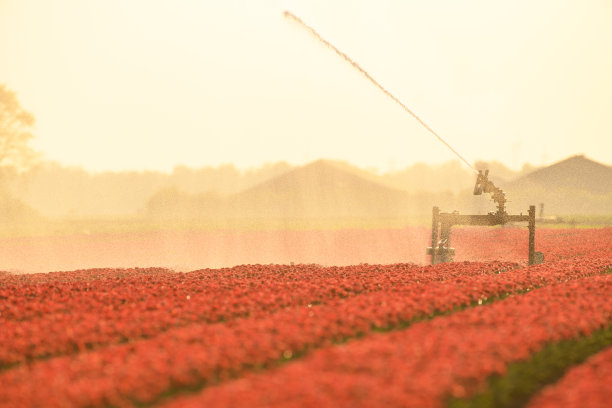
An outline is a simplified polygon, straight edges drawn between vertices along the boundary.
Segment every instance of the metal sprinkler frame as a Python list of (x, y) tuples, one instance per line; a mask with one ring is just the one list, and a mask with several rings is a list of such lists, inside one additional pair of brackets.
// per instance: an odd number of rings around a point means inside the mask
[(527, 215), (511, 215), (507, 213), (505, 208), (506, 200), (505, 193), (491, 182), (488, 178), (488, 169), (484, 173), (480, 170), (477, 176), (473, 194), (480, 195), (484, 192), (492, 195), (493, 201), (497, 203), (497, 211), (482, 215), (462, 215), (455, 211), (451, 213), (442, 213), (437, 205), (433, 207), (432, 216), (432, 230), (431, 247), (427, 247), (427, 255), (431, 255), (431, 265), (452, 261), (456, 250), (450, 246), (451, 230), (452, 225), (473, 225), (488, 226), (503, 225), (510, 222), (528, 222), (529, 236), (528, 265), (532, 265), (543, 261), (543, 253), (535, 251), (535, 205), (530, 205)]

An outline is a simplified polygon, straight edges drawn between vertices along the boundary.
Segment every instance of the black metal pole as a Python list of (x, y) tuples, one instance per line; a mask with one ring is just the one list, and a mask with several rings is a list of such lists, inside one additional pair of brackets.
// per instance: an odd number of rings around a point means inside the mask
[(432, 212), (432, 242), (431, 249), (432, 247), (431, 258), (431, 264), (434, 265), (436, 264), (436, 255), (437, 247), (438, 233), (439, 211), (438, 207), (434, 206)]
[(447, 218), (447, 220), (441, 220), (440, 235), (440, 245), (438, 257), (438, 262), (441, 263), (452, 262), (452, 257), (450, 253), (450, 241), (451, 227), (452, 225)]
[(528, 261), (529, 265), (533, 265), (535, 262), (535, 242), (534, 244), (535, 238), (535, 205), (531, 205), (529, 208), (529, 248)]

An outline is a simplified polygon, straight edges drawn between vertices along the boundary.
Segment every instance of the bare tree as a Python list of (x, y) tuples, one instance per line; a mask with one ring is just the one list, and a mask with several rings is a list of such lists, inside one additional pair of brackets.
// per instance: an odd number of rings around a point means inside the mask
[(32, 131), (35, 121), (34, 116), (21, 107), (15, 93), (11, 91), (4, 85), (0, 83), (0, 170), (3, 174), (8, 170), (15, 170), (20, 171), (28, 168), (36, 157), (36, 153), (29, 144), (30, 141), (33, 137)]

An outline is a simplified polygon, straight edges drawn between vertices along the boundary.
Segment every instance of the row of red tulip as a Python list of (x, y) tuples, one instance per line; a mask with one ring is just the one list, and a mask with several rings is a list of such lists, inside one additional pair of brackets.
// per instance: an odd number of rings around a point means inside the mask
[[(456, 248), (455, 260), (459, 261), (470, 260), (494, 259), (502, 261), (511, 261), (526, 263), (528, 250), (528, 232), (526, 228), (508, 226), (500, 228), (469, 227), (465, 228), (454, 228), (452, 232), (452, 246)], [(556, 229), (537, 228), (535, 238), (536, 250), (542, 252), (547, 260), (556, 260), (588, 256), (605, 257), (609, 259), (612, 254), (612, 245), (610, 241), (612, 234), (612, 228), (590, 229)]]
[[(456, 248), (455, 261), (496, 260), (518, 262), (522, 264), (527, 264), (528, 244), (528, 228), (509, 225), (497, 228), (483, 227), (456, 227), (452, 229), (451, 238), (451, 246)], [(579, 228), (568, 229), (554, 228), (541, 228), (537, 226), (535, 234), (535, 242), (536, 250), (542, 252), (547, 260), (555, 260), (593, 256), (610, 259), (612, 255), (612, 228), (585, 229)], [(412, 250), (409, 259), (422, 259)], [(423, 234), (423, 230), (418, 233)], [(425, 242), (421, 245), (425, 247)]]
[(595, 330), (612, 324), (612, 276), (596, 276), (535, 290), (528, 294), (509, 297), (503, 301), (415, 324), (406, 330), (376, 335), (341, 346), (322, 349), (299, 361), (263, 373), (246, 375), (243, 379), (208, 388), (199, 394), (176, 399), (166, 404), (171, 407), (184, 407), (247, 406), (251, 407), (280, 406), (354, 407), (359, 406), (412, 407), (441, 407), (449, 396), (464, 397), (472, 395), (485, 386), (489, 375), (504, 375), (507, 364), (525, 359), (547, 344), (583, 335), (588, 335)]
[[(577, 262), (569, 260), (495, 274), (473, 274), (474, 264), (451, 264), (444, 266), (457, 272), (453, 279), (423, 283), (418, 286), (406, 286), (330, 300), (327, 304), (290, 307), (272, 314), (211, 325), (197, 324), (169, 330), (153, 338), (33, 363), (0, 373), (0, 404), (29, 406), (46, 405), (67, 406), (125, 405), (154, 401), (166, 392), (197, 387), (225, 380), (249, 370), (275, 365), (279, 361), (340, 341), (370, 333), (380, 328), (392, 328), (437, 312), (445, 312), (493, 297), (530, 290), (534, 288), (594, 275), (604, 271), (609, 265), (600, 260)], [(586, 320), (590, 321), (599, 315), (587, 313)], [(578, 293), (585, 294), (580, 285), (573, 285)], [(474, 326), (487, 333), (486, 327)]]
[(385, 267), (365, 265), (341, 268), (324, 268), (311, 265), (285, 266), (244, 266), (225, 271), (199, 271), (183, 274), (159, 271), (149, 275), (140, 272), (113, 279), (112, 274), (125, 274), (121, 271), (107, 272), (107, 278), (95, 281), (88, 281), (8, 285), (2, 289), (6, 299), (4, 309), (9, 318), (2, 319), (3, 331), (0, 341), (0, 367), (42, 357), (70, 353), (125, 341), (151, 337), (170, 328), (184, 326), (197, 322), (214, 323), (249, 316), (263, 316), (288, 307), (325, 303), (333, 299), (380, 291), (411, 291), (427, 283), (472, 276), (486, 275), (514, 268), (512, 263), (489, 262), (485, 263), (464, 263), (461, 268), (448, 264), (425, 267), (404, 264), (390, 265)]
[[(235, 296), (242, 296), (242, 291), (247, 299), (255, 292), (265, 290), (293, 290), (321, 291), (319, 284), (349, 293), (380, 289), (394, 284), (408, 282), (424, 273), (423, 268), (408, 264), (382, 265), (364, 265), (348, 267), (331, 267), (325, 268), (315, 265), (247, 265), (226, 269), (196, 271), (188, 273), (176, 273), (169, 270), (126, 270), (120, 269), (92, 270), (91, 274), (96, 279), (86, 279), (86, 271), (76, 271), (74, 280), (66, 280), (70, 272), (24, 275), (7, 275), (0, 279), (0, 315), (1, 319), (22, 321), (55, 313), (73, 313), (75, 309), (98, 312), (105, 306), (112, 310), (132, 308), (135, 303), (150, 308), (167, 309), (158, 304), (160, 297), (165, 302), (191, 304), (185, 296), (203, 294), (209, 297), (222, 297), (230, 293)], [(476, 274), (511, 268), (516, 265), (510, 263), (490, 262), (486, 265), (475, 267), (472, 273)], [(436, 267), (424, 270), (431, 276), (423, 276), (422, 280), (444, 278), (454, 271), (443, 264)], [(154, 297), (157, 303), (151, 304), (146, 302)], [(51, 280), (51, 276), (57, 276), (59, 280)]]
[(544, 389), (529, 402), (528, 408), (580, 407), (587, 408), (609, 408), (612, 398), (612, 346), (593, 356), (584, 363), (569, 370), (559, 382)]

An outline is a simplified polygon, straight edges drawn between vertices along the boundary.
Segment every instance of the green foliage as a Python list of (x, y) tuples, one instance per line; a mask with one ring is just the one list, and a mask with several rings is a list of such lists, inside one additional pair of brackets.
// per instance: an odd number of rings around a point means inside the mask
[(19, 103), (15, 93), (7, 89), (5, 85), (0, 85), (0, 167), (6, 167), (21, 170), (27, 168), (36, 156), (33, 150), (29, 145), (29, 141), (34, 137), (31, 131), (35, 122), (34, 116), (22, 108)]
[(550, 345), (533, 355), (529, 360), (515, 363), (510, 365), (505, 376), (494, 376), (489, 379), (488, 387), (481, 393), (469, 399), (451, 399), (448, 403), (449, 408), (522, 407), (527, 403), (531, 396), (548, 384), (558, 381), (564, 374), (567, 368), (582, 363), (590, 356), (612, 344), (612, 326), (608, 326), (586, 337), (566, 340)]

